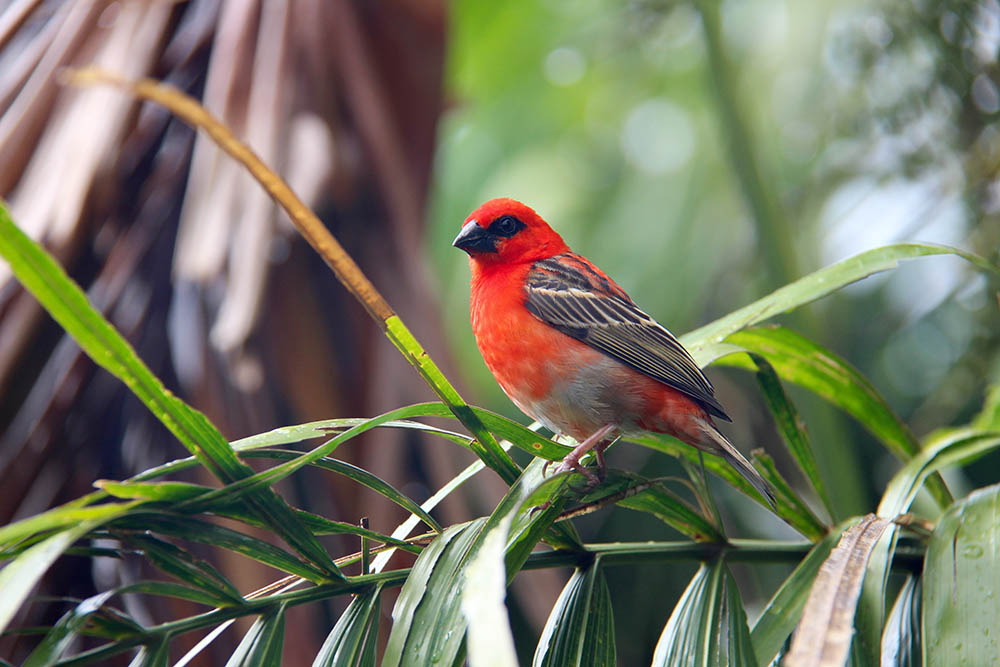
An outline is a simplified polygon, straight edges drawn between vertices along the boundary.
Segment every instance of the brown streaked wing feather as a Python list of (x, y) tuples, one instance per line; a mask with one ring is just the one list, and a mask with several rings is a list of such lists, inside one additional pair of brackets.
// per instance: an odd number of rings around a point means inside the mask
[(563, 255), (535, 263), (527, 278), (527, 309), (544, 322), (637, 370), (690, 396), (713, 415), (729, 421), (729, 417), (714, 395), (714, 389), (687, 351), (669, 331), (636, 306), (620, 288), (600, 273), (587, 261), (574, 255)]

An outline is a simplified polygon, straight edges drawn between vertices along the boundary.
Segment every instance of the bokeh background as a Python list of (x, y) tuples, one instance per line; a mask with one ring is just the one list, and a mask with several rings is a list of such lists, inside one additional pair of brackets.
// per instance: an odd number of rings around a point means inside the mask
[[(793, 2), (789, 0), (519, 2), (163, 0), (12, 0), (0, 9), (0, 191), (20, 225), (50, 248), (168, 386), (207, 415), (232, 439), (287, 424), (332, 417), (367, 416), (434, 397), (243, 171), (163, 110), (108, 89), (72, 89), (59, 84), (62, 67), (95, 64), (123, 75), (163, 79), (201, 100), (241, 135), (313, 206), (469, 401), (523, 419), (495, 385), (478, 356), (468, 325), (468, 271), (464, 256), (449, 245), (467, 214), (486, 198), (511, 195), (537, 208), (574, 248), (602, 266), (647, 310), (679, 335), (813, 270), (877, 245), (911, 240), (952, 244), (997, 260), (1000, 218), (1000, 3), (989, 1)], [(91, 364), (0, 267), (0, 523), (25, 517), (88, 492), (95, 478), (122, 478), (185, 453), (125, 389)], [(997, 296), (958, 259), (934, 257), (866, 281), (785, 319), (860, 368), (918, 435), (968, 419), (1000, 376)], [(897, 465), (852, 421), (791, 389), (812, 435), (838, 518), (870, 510)], [(454, 446), (403, 432), (372, 434), (348, 443), (339, 454), (422, 500), (470, 461)], [(684, 567), (610, 570), (621, 664), (643, 664), (689, 575)], [(317, 472), (279, 487), (299, 506), (389, 533), (402, 517), (397, 509)], [(759, 446), (777, 453), (777, 435), (751, 378), (734, 370), (708, 372), (735, 422), (728, 434), (744, 450)], [(516, 581), (509, 603), (521, 648), (529, 653), (566, 573), (538, 571)], [(67, 558), (38, 593), (82, 597), (139, 574), (134, 566)], [(587, 540), (673, 539), (677, 534), (646, 516), (618, 508), (588, 517), (579, 524)], [(340, 609), (311, 604), (289, 611), (286, 663), (299, 664), (314, 655)], [(731, 535), (790, 536), (785, 526), (716, 485)], [(485, 476), (437, 512), (449, 524), (488, 512), (504, 487)], [(610, 464), (651, 474), (679, 474), (669, 459), (626, 445), (613, 450)], [(263, 567), (236, 558), (218, 565), (245, 591), (269, 583)], [(739, 582), (751, 609), (783, 572), (743, 568)], [(19, 624), (52, 623), (59, 608), (39, 600)], [(228, 656), (242, 633), (237, 625), (202, 660)], [(138, 618), (163, 621), (184, 611), (178, 608), (129, 609)], [(25, 641), (0, 638), (0, 656), (23, 656)], [(977, 480), (949, 479), (957, 496)]]

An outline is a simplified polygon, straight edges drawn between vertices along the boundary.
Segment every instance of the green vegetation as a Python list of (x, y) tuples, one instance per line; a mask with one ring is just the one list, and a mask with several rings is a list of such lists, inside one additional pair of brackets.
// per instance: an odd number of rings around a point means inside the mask
[[(139, 664), (162, 664), (170, 641), (181, 633), (218, 626), (242, 615), (258, 618), (232, 657), (241, 664), (273, 664), (280, 655), (286, 608), (337, 595), (357, 595), (326, 641), (318, 664), (373, 664), (378, 597), (385, 587), (402, 584), (383, 664), (453, 664), (465, 656), (465, 631), (479, 617), (461, 612), (467, 573), (479, 559), (496, 559), (509, 581), (523, 568), (576, 564), (577, 570), (557, 602), (536, 653), (537, 664), (578, 664), (584, 655), (596, 665), (615, 661), (613, 612), (604, 569), (635, 561), (685, 558), (704, 561), (664, 629), (654, 653), (654, 664), (764, 664), (772, 660), (791, 633), (823, 556), (850, 523), (827, 527), (762, 454), (757, 464), (778, 491), (778, 515), (816, 545), (729, 540), (697, 471), (691, 479), (698, 503), (694, 507), (659, 481), (619, 472), (588, 497), (577, 498), (568, 475), (545, 478), (540, 457), (524, 468), (492, 515), (444, 529), (416, 503), (372, 474), (331, 458), (338, 446), (372, 428), (415, 428), (442, 437), (457, 446), (472, 447), (470, 437), (412, 421), (417, 417), (452, 415), (443, 403), (405, 407), (369, 420), (333, 420), (285, 428), (227, 446), (205, 417), (169, 393), (48, 254), (17, 229), (6, 210), (0, 210), (0, 251), (20, 280), (97, 363), (123, 381), (193, 454), (193, 458), (156, 468), (124, 482), (101, 482), (99, 492), (0, 529), (4, 557), (10, 561), (0, 573), (0, 619), (6, 626), (55, 559), (70, 551), (117, 557), (135, 550), (169, 578), (130, 584), (76, 604), (46, 634), (26, 664), (85, 664), (141, 646)], [(1000, 530), (994, 520), (998, 495), (992, 487), (953, 504), (938, 470), (973, 460), (1000, 447), (1000, 430), (986, 418), (997, 410), (991, 404), (976, 423), (922, 444), (916, 442), (870, 383), (830, 351), (787, 329), (752, 326), (889, 266), (898, 259), (951, 251), (912, 245), (885, 248), (811, 275), (685, 338), (703, 358), (746, 359), (756, 367), (762, 389), (795, 461), (817, 497), (826, 498), (809, 438), (781, 381), (797, 383), (849, 413), (907, 464), (889, 484), (878, 512), (890, 520), (905, 514), (925, 484), (948, 517), (930, 537), (926, 566), (940, 578), (956, 576), (964, 604), (977, 605), (981, 627), (993, 627), (997, 608), (983, 600), (982, 573), (997, 555), (977, 546)], [(271, 486), (307, 466), (317, 466), (363, 484), (422, 519), (431, 533), (409, 541), (405, 532), (389, 536), (289, 507)], [(689, 544), (582, 544), (563, 513), (570, 505), (599, 506), (615, 503), (656, 517), (694, 540)], [(750, 629), (728, 562), (788, 557), (789, 550), (804, 557)], [(881, 591), (864, 598), (856, 652), (876, 660), (883, 634), (885, 589), (898, 542), (894, 527), (870, 556), (865, 580)], [(266, 563), (284, 578), (260, 594), (244, 595), (223, 573), (181, 545), (200, 542)], [(113, 604), (125, 592), (180, 597), (213, 608), (195, 616), (145, 628)], [(497, 415), (476, 410), (486, 428), (527, 453), (557, 460), (566, 448)], [(370, 542), (420, 552), (410, 569), (369, 569)], [(962, 537), (983, 561), (967, 568), (938, 564), (949, 556), (957, 518), (968, 514)], [(318, 543), (317, 535), (345, 532), (362, 536), (366, 546), (358, 553), (334, 558)], [(942, 620), (931, 651), (953, 651), (971, 629), (962, 622)], [(223, 484), (218, 489), (161, 479), (193, 464), (205, 467)], [(679, 457), (692, 472), (699, 457), (693, 450), (663, 437), (639, 439), (638, 443)], [(923, 615), (949, 618), (950, 598), (933, 579), (923, 600)], [(291, 551), (215, 522), (220, 517), (267, 530), (281, 538)], [(78, 633), (107, 642), (68, 659), (62, 654)], [(745, 493), (756, 496), (720, 459), (704, 465)], [(321, 435), (329, 440), (306, 452), (283, 448)], [(241, 460), (249, 457), (277, 462), (258, 473)], [(341, 568), (365, 560), (361, 575), (347, 577)], [(505, 549), (483, 547), (495, 530)], [(509, 629), (491, 628), (493, 642), (509, 636)], [(416, 364), (423, 351), (415, 346), (406, 357)], [(557, 551), (531, 554), (544, 541)], [(105, 546), (98, 550), (83, 546), (98, 537)], [(914, 626), (898, 630), (911, 643)], [(982, 268), (986, 261), (960, 253)], [(489, 664), (489, 645), (478, 659)]]
[[(314, 665), (755, 665), (987, 665), (998, 655), (1000, 543), (1000, 194), (1000, 83), (995, 2), (792, 3), (779, 0), (489, 3), (458, 0), (442, 29), (429, 7), (332, 3), (320, 40), (246, 17), (237, 43), (258, 43), (255, 63), (289, 50), (282, 38), (313, 45), (323, 80), (294, 79), (300, 90), (317, 91), (337, 165), (327, 173), (333, 215), (320, 220), (243, 145), (194, 106), (172, 112), (209, 133), (261, 181), (363, 309), (356, 308), (319, 262), (304, 270), (307, 248), (276, 233), (256, 264), (218, 238), (219, 251), (256, 276), (270, 274), (274, 295), (259, 302), (283, 357), (248, 334), (203, 356), (226, 372), (186, 382), (179, 367), (156, 359), (177, 332), (146, 341), (114, 316), (127, 300), (103, 302), (90, 262), (106, 259), (109, 236), (135, 245), (122, 284), (162, 239), (147, 230), (162, 224), (172, 240), (193, 150), (189, 135), (151, 122), (147, 106), (113, 170), (142, 181), (81, 195), (81, 221), (91, 206), (122, 225), (81, 226), (73, 240), (95, 237), (80, 259), (19, 217), (31, 190), (14, 191), (23, 157), (4, 154), (0, 211), (0, 256), (29, 294), (0, 292), (0, 336), (34, 336), (24, 301), (52, 316), (32, 353), (50, 354), (57, 334), (86, 353), (145, 420), (123, 420), (144, 452), (118, 467), (93, 464), (126, 451), (125, 438), (86, 430), (119, 405), (88, 407), (96, 421), (72, 421), (87, 406), (39, 411), (28, 399), (47, 381), (38, 358), (0, 366), (0, 480), (39, 492), (45, 504), (11, 503), (0, 536), (0, 639), (27, 665), (168, 664), (228, 659), (230, 665), (272, 665), (307, 652)], [(594, 259), (678, 336), (709, 373), (734, 421), (727, 432), (777, 492), (774, 511), (726, 464), (667, 437), (645, 436), (614, 446), (605, 483), (582, 495), (579, 476), (545, 473), (569, 446), (526, 424), (484, 368), (468, 328), (466, 259), (449, 245), (466, 213), (492, 196), (512, 196), (531, 204), (579, 251)], [(145, 70), (199, 93), (208, 51), (232, 56), (185, 4), (153, 16), (173, 56)], [(85, 479), (58, 495), (38, 470), (23, 479), (12, 453), (78, 467)], [(443, 91), (398, 82), (435, 67), (420, 55), (446, 53)], [(357, 452), (398, 435), (391, 474)], [(198, 308), (217, 316), (213, 282), (240, 283), (234, 271), (206, 278)], [(38, 451), (16, 412), (53, 431)], [(361, 519), (384, 505), (409, 518), (398, 525)], [(155, 85), (117, 82), (140, 96), (170, 104)], [(48, 397), (73, 394), (78, 379), (67, 371)], [(263, 413), (228, 423), (227, 407), (244, 404)], [(342, 392), (316, 414), (307, 396)], [(95, 447), (62, 459), (67, 437)], [(94, 194), (119, 193), (129, 218)], [(62, 572), (103, 569), (117, 575), (68, 578)], [(171, 462), (156, 438), (190, 454)], [(233, 81), (270, 75), (230, 66)], [(246, 369), (261, 371), (260, 385), (233, 378)], [(388, 17), (414, 31), (404, 37), (386, 29)], [(135, 426), (155, 420), (164, 428), (152, 434)], [(271, 74), (291, 77), (291, 57)], [(337, 294), (306, 288), (326, 279)]]

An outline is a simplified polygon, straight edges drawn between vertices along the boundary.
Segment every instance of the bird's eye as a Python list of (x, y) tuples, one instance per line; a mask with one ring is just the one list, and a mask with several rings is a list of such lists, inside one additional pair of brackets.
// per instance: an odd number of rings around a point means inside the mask
[(512, 216), (504, 216), (495, 220), (490, 227), (490, 232), (499, 236), (508, 237), (512, 236), (525, 227), (524, 223)]

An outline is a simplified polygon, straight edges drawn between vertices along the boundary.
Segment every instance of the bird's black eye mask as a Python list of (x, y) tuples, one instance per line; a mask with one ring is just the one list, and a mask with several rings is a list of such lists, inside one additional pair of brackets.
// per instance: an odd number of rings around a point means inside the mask
[(510, 238), (526, 227), (524, 223), (516, 217), (509, 215), (504, 215), (494, 220), (489, 227), (487, 231), (496, 236), (504, 238)]
[(469, 221), (453, 242), (453, 246), (457, 247), (470, 254), (479, 253), (497, 253), (499, 240), (512, 237), (526, 227), (525, 223), (512, 215), (505, 215), (495, 219), (487, 228), (480, 227), (476, 221)]

